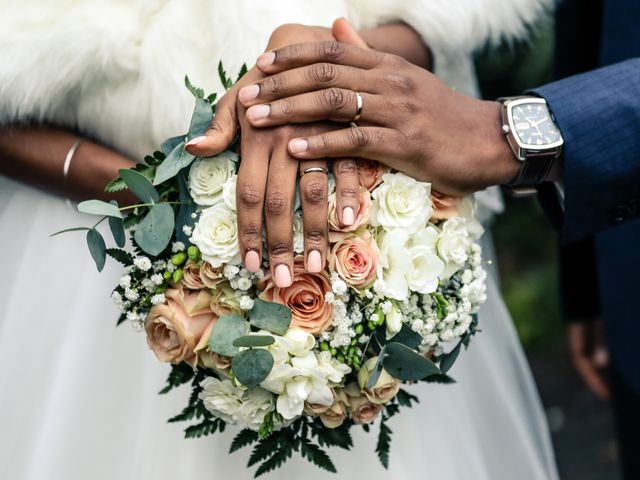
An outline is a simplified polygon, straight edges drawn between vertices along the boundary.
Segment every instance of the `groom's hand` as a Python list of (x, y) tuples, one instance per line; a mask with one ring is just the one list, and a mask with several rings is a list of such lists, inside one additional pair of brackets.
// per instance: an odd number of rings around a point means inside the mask
[[(501, 128), (501, 112), (499, 103), (476, 100), (456, 92), (427, 71), (397, 56), (330, 41), (292, 45), (264, 53), (257, 61), (257, 67), (270, 77), (245, 87), (240, 92), (241, 101), (247, 109), (246, 117), (252, 126), (261, 128), (292, 123), (302, 123), (326, 120), (345, 123), (347, 128), (312, 136), (301, 136), (290, 141), (288, 147), (291, 155), (302, 160), (336, 157), (361, 157), (380, 161), (417, 179), (431, 181), (435, 189), (446, 194), (461, 195), (493, 185), (507, 183), (515, 177), (520, 166), (511, 153)], [(362, 111), (356, 127), (347, 127), (357, 112), (357, 91), (363, 99)]]
[(567, 334), (568, 349), (571, 360), (577, 372), (592, 392), (602, 399), (609, 399), (610, 391), (606, 371), (609, 366), (609, 356), (604, 337), (602, 320), (590, 320), (581, 322), (575, 322), (568, 325)]

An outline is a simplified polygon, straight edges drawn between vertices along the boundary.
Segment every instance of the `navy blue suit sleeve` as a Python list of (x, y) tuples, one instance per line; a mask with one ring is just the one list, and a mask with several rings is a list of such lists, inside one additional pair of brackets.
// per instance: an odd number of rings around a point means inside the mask
[(564, 217), (561, 228), (562, 240), (567, 242), (579, 239), (640, 216), (640, 57), (551, 83), (532, 90), (546, 99), (556, 119), (565, 141), (563, 160), (565, 196)]

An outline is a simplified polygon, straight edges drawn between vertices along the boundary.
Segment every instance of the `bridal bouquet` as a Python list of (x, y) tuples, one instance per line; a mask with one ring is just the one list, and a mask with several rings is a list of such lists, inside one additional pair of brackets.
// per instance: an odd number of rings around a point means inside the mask
[[(122, 311), (119, 323), (127, 321), (145, 332), (148, 344), (160, 361), (173, 365), (162, 393), (188, 383), (192, 392), (184, 410), (168, 421), (190, 421), (185, 437), (197, 437), (223, 431), (228, 424), (241, 427), (230, 448), (231, 452), (253, 444), (248, 466), (257, 465), (256, 477), (281, 465), (296, 451), (318, 466), (334, 472), (336, 468), (322, 446), (352, 447), (351, 428), (357, 425), (367, 430), (377, 421), (379, 434), (376, 451), (382, 463), (387, 467), (391, 433), (387, 419), (419, 399), (400, 387), (418, 381), (452, 383), (447, 373), (476, 330), (476, 312), (485, 299), (485, 278), (478, 239), (483, 229), (474, 218), (471, 199), (458, 201), (433, 194), (428, 183), (420, 182), (371, 162), (359, 161), (360, 205), (353, 226), (339, 227), (335, 211), (335, 193), (329, 195), (330, 250), (326, 270), (314, 274), (304, 271), (301, 210), (297, 207), (294, 214), (295, 260), (293, 282), (288, 288), (275, 287), (267, 261), (257, 273), (249, 273), (241, 264), (236, 227), (235, 184), (240, 159), (233, 148), (212, 158), (197, 158), (185, 151), (185, 142), (203, 134), (215, 114), (215, 95), (207, 97), (186, 79), (187, 87), (195, 96), (196, 107), (187, 133), (165, 141), (160, 149), (135, 168), (120, 171), (120, 177), (106, 187), (111, 193), (127, 187), (141, 202), (127, 208), (93, 199), (79, 204), (79, 211), (103, 217), (92, 227), (69, 230), (86, 230), (89, 250), (100, 271), (108, 255), (124, 265), (123, 275), (110, 296)], [(107, 248), (96, 226), (107, 219), (117, 248)], [(223, 84), (231, 84), (220, 67)]]

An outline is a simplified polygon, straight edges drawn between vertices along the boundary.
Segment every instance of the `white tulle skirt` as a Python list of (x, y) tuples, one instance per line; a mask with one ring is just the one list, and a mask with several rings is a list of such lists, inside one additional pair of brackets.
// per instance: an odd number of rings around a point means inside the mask
[[(108, 296), (118, 277), (118, 266), (112, 264), (98, 275), (86, 249), (82, 232), (49, 238), (55, 230), (87, 223), (62, 200), (0, 177), (0, 478), (15, 480), (102, 480), (251, 479), (253, 473), (245, 468), (248, 452), (227, 454), (235, 428), (220, 436), (184, 441), (180, 425), (166, 424), (166, 419), (184, 407), (186, 391), (157, 396), (168, 370), (146, 347), (145, 338), (126, 325), (115, 328), (117, 313)], [(403, 480), (410, 478), (457, 480), (554, 480), (557, 476), (549, 435), (537, 392), (517, 337), (494, 281), (489, 279), (488, 301), (480, 315), (481, 332), (463, 353), (451, 373), (459, 383), (452, 385), (415, 385), (410, 390), (421, 398), (419, 405), (391, 419), (394, 436), (388, 472), (379, 465), (374, 453), (376, 425), (370, 435), (357, 430), (352, 452), (331, 451), (339, 472), (337, 476), (325, 473), (297, 458), (267, 478), (366, 478)]]

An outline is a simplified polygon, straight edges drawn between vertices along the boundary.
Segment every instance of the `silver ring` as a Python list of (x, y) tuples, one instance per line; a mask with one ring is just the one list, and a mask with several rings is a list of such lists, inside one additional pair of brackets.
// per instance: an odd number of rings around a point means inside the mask
[(354, 92), (356, 96), (357, 107), (355, 115), (352, 121), (353, 122), (354, 122), (360, 119), (362, 113), (363, 105), (363, 97), (361, 93), (356, 91), (354, 91)]
[(311, 167), (304, 170), (303, 171), (301, 175), (300, 174), (301, 177), (308, 173), (322, 173), (328, 175), (329, 172), (327, 168), (321, 167)]

